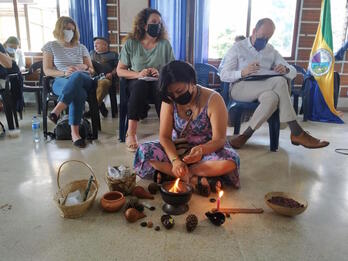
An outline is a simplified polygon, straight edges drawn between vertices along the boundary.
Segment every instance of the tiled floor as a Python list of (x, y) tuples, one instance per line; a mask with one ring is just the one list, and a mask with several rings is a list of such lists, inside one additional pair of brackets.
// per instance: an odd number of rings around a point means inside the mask
[[(95, 141), (83, 150), (73, 148), (70, 141), (40, 141), (38, 145), (33, 144), (31, 134), (31, 118), (33, 111), (28, 109), (20, 123), (21, 129), (20, 137), (11, 139), (7, 137), (0, 142), (0, 260), (195, 260), (347, 260), (348, 224), (348, 161), (346, 156), (335, 153), (335, 148), (348, 147), (348, 126), (310, 122), (300, 123), (315, 136), (328, 139), (331, 143), (329, 147), (317, 150), (311, 150), (291, 145), (289, 138), (289, 128), (281, 131), (279, 151), (275, 153), (269, 152), (269, 141), (267, 124), (258, 130), (245, 148), (239, 151), (241, 158), (241, 190), (227, 189), (222, 199), (222, 206), (237, 207), (260, 207), (266, 209), (262, 215), (233, 215), (220, 227), (215, 227), (205, 218), (204, 213), (214, 206), (208, 199), (194, 195), (189, 205), (189, 212), (197, 215), (199, 219), (198, 228), (192, 233), (187, 233), (184, 225), (185, 215), (175, 217), (176, 226), (171, 230), (167, 231), (162, 227), (161, 231), (141, 227), (138, 222), (134, 224), (127, 223), (121, 212), (112, 214), (104, 213), (99, 206), (99, 198), (108, 190), (103, 178), (108, 165), (132, 164), (133, 156), (117, 138), (118, 119), (109, 118), (102, 121), (102, 130), (99, 140)], [(61, 218), (53, 200), (57, 187), (56, 177), (58, 168), (61, 163), (70, 159), (78, 159), (88, 162), (93, 168), (100, 184), (97, 199), (90, 211), (83, 217), (75, 220)], [(284, 191), (296, 193), (307, 199), (309, 206), (303, 214), (294, 218), (288, 218), (276, 215), (265, 205), (263, 197), (268, 191)], [(152, 113), (150, 118), (139, 124), (139, 141), (154, 139), (158, 130), (158, 121)], [(62, 170), (62, 183), (88, 176), (87, 170), (80, 166), (68, 167)], [(156, 226), (160, 223), (162, 200), (158, 194), (155, 199), (149, 202), (158, 208), (155, 212), (146, 211), (147, 217), (145, 221), (152, 220)], [(0, 113), (0, 119), (5, 122), (4, 116)], [(148, 182), (139, 181), (140, 185)]]

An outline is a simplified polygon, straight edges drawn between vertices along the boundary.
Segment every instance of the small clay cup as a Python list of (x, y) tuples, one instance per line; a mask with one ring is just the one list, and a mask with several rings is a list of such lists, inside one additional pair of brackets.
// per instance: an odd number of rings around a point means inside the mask
[(121, 209), (124, 204), (125, 204), (125, 200), (126, 200), (124, 196), (121, 192), (116, 191), (112, 191), (103, 195), (103, 196), (100, 201), (100, 203), (103, 209), (108, 212), (115, 212)]

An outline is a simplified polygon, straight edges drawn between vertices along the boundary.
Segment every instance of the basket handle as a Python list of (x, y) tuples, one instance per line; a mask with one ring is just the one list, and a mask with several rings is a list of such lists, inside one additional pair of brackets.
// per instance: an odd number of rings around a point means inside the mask
[(94, 179), (91, 181), (94, 182), (96, 185), (98, 191), (98, 186), (99, 186), (95, 175), (93, 170), (90, 165), (82, 161), (76, 160), (69, 160), (64, 162), (60, 165), (60, 166), (58, 170), (57, 177), (57, 181), (58, 189), (61, 189), (60, 184), (60, 176), (61, 170), (64, 165), (68, 163), (75, 162), (80, 163), (86, 167), (88, 168), (92, 175)]

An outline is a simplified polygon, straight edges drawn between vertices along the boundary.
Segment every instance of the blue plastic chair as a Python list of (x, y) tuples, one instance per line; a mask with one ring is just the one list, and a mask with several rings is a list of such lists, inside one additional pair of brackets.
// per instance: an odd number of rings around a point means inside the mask
[[(294, 86), (294, 78), (291, 82), (291, 94), (293, 97), (293, 101), (294, 101), (293, 105), (296, 115), (298, 115), (298, 105), (299, 97), (303, 98), (302, 99), (302, 104), (304, 100), (304, 86), (306, 86), (302, 83), (301, 89)], [(293, 65), (297, 72), (303, 75), (304, 81), (303, 79), (303, 83), (307, 77), (307, 73), (305, 69), (295, 64)], [(303, 107), (304, 109), (303, 105), (300, 110), (300, 114), (303, 113)]]
[[(219, 92), (221, 92), (221, 88), (220, 87), (216, 87), (215, 78), (217, 74), (218, 76), (218, 70), (215, 66), (205, 63), (195, 63), (195, 69), (197, 76), (197, 83), (205, 87), (207, 87), (215, 90)], [(210, 84), (209, 80), (210, 74), (212, 78), (212, 82)]]
[[(241, 121), (243, 113), (255, 111), (259, 104), (257, 101), (253, 102), (242, 102), (230, 99), (229, 98), (229, 83), (223, 81), (222, 86), (222, 95), (226, 103), (227, 108), (230, 122), (234, 122), (234, 134), (236, 135), (240, 133)], [(276, 110), (268, 120), (269, 127), (270, 143), (270, 151), (277, 151), (279, 147), (279, 139), (280, 127), (279, 114), (279, 110)]]

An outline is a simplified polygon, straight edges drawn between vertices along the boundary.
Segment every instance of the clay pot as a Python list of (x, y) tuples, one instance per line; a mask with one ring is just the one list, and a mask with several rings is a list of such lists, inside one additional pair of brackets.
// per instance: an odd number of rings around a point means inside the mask
[(139, 211), (133, 208), (130, 208), (126, 210), (124, 214), (127, 221), (131, 223), (133, 223), (142, 218), (146, 217), (146, 216), (143, 212), (139, 212)]
[(125, 198), (121, 192), (116, 191), (112, 191), (105, 194), (103, 196), (100, 201), (100, 203), (103, 209), (108, 212), (115, 212), (121, 209), (122, 207), (125, 203)]
[(153, 196), (147, 191), (142, 187), (140, 186), (136, 186), (132, 192), (132, 195), (138, 197), (136, 198), (147, 199), (154, 199), (154, 196)]

